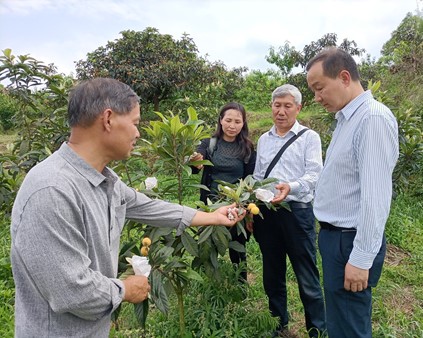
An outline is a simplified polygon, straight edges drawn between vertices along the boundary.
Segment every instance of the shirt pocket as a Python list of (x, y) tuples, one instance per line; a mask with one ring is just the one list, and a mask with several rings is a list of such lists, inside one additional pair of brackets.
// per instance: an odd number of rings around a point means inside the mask
[(119, 246), (121, 232), (125, 223), (126, 217), (126, 204), (123, 204), (118, 206), (114, 207), (114, 213), (111, 218), (110, 240), (110, 244), (113, 250), (115, 245)]

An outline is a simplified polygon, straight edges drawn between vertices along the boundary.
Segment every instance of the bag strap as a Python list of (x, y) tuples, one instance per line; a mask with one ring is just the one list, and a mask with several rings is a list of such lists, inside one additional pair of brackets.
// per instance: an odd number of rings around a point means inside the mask
[(209, 145), (208, 149), (209, 157), (211, 157), (215, 150), (216, 149), (217, 139), (216, 137), (212, 137), (211, 139), (210, 137)]
[(263, 179), (266, 179), (278, 161), (285, 150), (298, 138), (309, 129), (308, 128), (304, 128), (299, 132), (288, 140), (281, 148), (277, 154), (275, 156), (267, 169)]

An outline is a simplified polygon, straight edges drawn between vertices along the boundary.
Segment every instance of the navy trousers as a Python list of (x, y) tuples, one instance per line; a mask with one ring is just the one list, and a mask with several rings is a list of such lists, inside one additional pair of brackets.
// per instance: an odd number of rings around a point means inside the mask
[(368, 288), (360, 292), (352, 292), (344, 290), (344, 276), (345, 266), (348, 260), (353, 247), (353, 243), (356, 231), (337, 231), (321, 229), (319, 236), (319, 249), (322, 257), (324, 290), (326, 305), (328, 334), (330, 338), (368, 338), (372, 337), (371, 315), (372, 313), (372, 287), (376, 286), (381, 274), (386, 248), (385, 236), (383, 239), (382, 245), (377, 255), (369, 272)]
[(288, 210), (282, 207), (276, 211), (261, 207), (264, 220), (258, 216), (254, 216), (254, 235), (260, 247), (263, 261), (263, 281), (265, 292), (269, 299), (269, 308), (273, 316), (280, 317), (280, 327), (286, 327), (288, 322), (286, 276), (287, 260), (288, 255), (297, 279), (300, 297), (304, 307), (306, 327), (311, 337), (321, 336), (326, 330), (324, 301), (319, 279), (319, 274), (316, 263), (316, 241), (315, 220), (312, 208), (296, 209)]

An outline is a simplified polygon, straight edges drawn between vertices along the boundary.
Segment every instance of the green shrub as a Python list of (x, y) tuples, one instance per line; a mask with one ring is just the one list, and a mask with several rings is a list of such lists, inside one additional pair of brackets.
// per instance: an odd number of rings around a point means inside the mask
[[(223, 258), (219, 264), (222, 274), (221, 279), (210, 279), (205, 276), (203, 282), (192, 282), (189, 290), (185, 297), (186, 317), (187, 324), (185, 337), (232, 337), (237, 338), (257, 337), (261, 334), (266, 332), (270, 333), (277, 325), (275, 318), (271, 316), (267, 308), (267, 301), (258, 290), (238, 284), (237, 279), (237, 273), (230, 262)], [(150, 333), (155, 337), (178, 337), (178, 315), (176, 310), (171, 310), (168, 317), (158, 314), (150, 314), (150, 321), (147, 325)]]
[(265, 109), (268, 109), (271, 101), (271, 95), (274, 89), (287, 82), (279, 72), (270, 70), (266, 72), (262, 72), (258, 70), (254, 70), (245, 76), (245, 83), (235, 94), (235, 100), (243, 104), (247, 110), (258, 111)]
[(0, 337), (13, 337), (14, 327), (14, 284), (10, 260), (10, 218), (5, 216), (4, 214), (0, 212), (0, 322), (2, 323), (0, 326)]
[(17, 106), (15, 101), (9, 96), (4, 92), (0, 89), (0, 130), (7, 131), (12, 129), (16, 126), (14, 124), (13, 117), (17, 110)]

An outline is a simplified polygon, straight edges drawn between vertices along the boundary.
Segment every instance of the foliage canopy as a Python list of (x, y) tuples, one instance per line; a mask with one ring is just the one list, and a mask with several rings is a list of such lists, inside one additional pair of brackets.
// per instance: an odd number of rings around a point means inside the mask
[(226, 70), (221, 63), (210, 64), (205, 58), (199, 56), (197, 47), (188, 34), (183, 34), (179, 40), (175, 40), (170, 34), (160, 34), (156, 28), (149, 27), (141, 32), (129, 30), (121, 32), (122, 38), (107, 43), (105, 47), (100, 47), (87, 55), (87, 59), (78, 61), (76, 67), (77, 76), (81, 79), (96, 77), (111, 77), (130, 85), (137, 93), (144, 103), (152, 103), (155, 111), (159, 111), (160, 102), (175, 96), (183, 97), (211, 83), (218, 82), (226, 84), (224, 89), (233, 93), (234, 89), (238, 88), (242, 79), (240, 75), (245, 69), (241, 68), (232, 72)]

